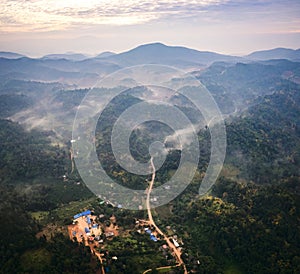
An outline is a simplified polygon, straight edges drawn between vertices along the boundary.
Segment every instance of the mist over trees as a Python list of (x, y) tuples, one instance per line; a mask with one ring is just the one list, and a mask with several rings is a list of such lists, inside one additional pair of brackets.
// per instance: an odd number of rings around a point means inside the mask
[[(227, 154), (221, 175), (212, 189), (205, 197), (199, 197), (197, 192), (210, 158), (210, 128), (203, 126), (198, 133), (200, 156), (197, 172), (192, 182), (180, 196), (168, 204), (153, 210), (154, 217), (161, 228), (182, 238), (182, 257), (190, 273), (298, 273), (300, 262), (299, 238), (300, 202), (299, 174), (300, 170), (300, 63), (295, 60), (266, 60), (257, 62), (216, 55), (207, 55), (200, 68), (196, 67), (192, 74), (206, 86), (218, 104), (225, 120), (227, 136)], [(1, 66), (0, 103), (0, 215), (1, 222), (0, 231), (0, 273), (96, 273), (100, 268), (99, 261), (88, 248), (69, 239), (67, 233), (67, 227), (72, 221), (72, 216), (84, 208), (92, 208), (97, 216), (103, 215), (103, 225), (110, 225), (110, 216), (116, 216), (121, 234), (106, 243), (107, 265), (111, 273), (141, 273), (149, 268), (155, 273), (157, 267), (175, 263), (160, 250), (162, 242), (155, 243), (135, 231), (136, 219), (146, 218), (146, 211), (129, 211), (106, 204), (89, 191), (72, 164), (70, 157), (72, 124), (77, 107), (90, 89), (86, 88), (101, 74), (106, 74), (126, 65), (131, 56), (139, 56), (137, 63), (152, 56), (152, 51), (142, 56), (150, 47), (143, 47), (127, 54), (75, 61), (70, 66), (70, 60), (58, 59), (0, 59)], [(142, 93), (144, 89), (139, 88), (123, 94), (111, 102), (102, 114), (102, 122), (97, 125), (95, 143), (100, 161), (107, 173), (120, 184), (133, 189), (146, 189), (149, 176), (140, 176), (127, 172), (116, 161), (111, 149), (110, 140), (113, 125), (124, 110), (133, 105), (143, 101)], [(134, 158), (142, 162), (149, 161), (149, 144), (158, 137), (163, 140), (175, 132), (159, 123), (150, 122), (133, 131), (130, 138), (131, 152)], [(178, 167), (181, 154), (180, 149), (173, 149), (167, 156), (164, 164), (157, 173), (155, 186), (161, 185), (171, 177)], [(174, 50), (182, 55), (177, 61), (183, 67), (190, 66), (193, 58), (202, 54), (181, 48), (171, 49), (162, 45), (152, 45), (165, 49), (167, 56), (161, 62), (169, 62), (168, 56), (174, 56)], [(200, 124), (197, 110), (178, 95), (169, 100), (191, 120)], [(263, 52), (249, 57), (262, 59)], [(179, 267), (166, 273), (181, 273)], [(111, 254), (120, 258), (112, 264)]]

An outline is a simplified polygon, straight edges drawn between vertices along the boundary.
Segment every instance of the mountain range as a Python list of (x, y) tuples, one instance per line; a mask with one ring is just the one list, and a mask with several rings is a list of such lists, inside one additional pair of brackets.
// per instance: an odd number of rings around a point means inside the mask
[[(80, 155), (71, 148), (72, 130), (77, 111), (87, 105), (82, 103), (93, 84), (104, 76), (121, 68), (146, 63), (174, 66), (188, 71), (203, 84), (214, 98), (225, 120), (227, 147), (226, 157), (220, 177), (209, 193), (201, 198), (197, 193), (210, 160), (212, 143), (211, 134), (214, 124), (204, 123), (199, 128), (199, 161), (197, 171), (191, 183), (180, 196), (164, 206), (153, 209), (155, 219), (164, 232), (176, 238), (181, 245), (182, 259), (190, 273), (300, 273), (300, 238), (299, 229), (300, 211), (300, 73), (299, 50), (279, 49), (256, 52), (243, 57), (230, 56), (155, 43), (141, 46), (120, 54), (105, 52), (93, 57), (72, 53), (48, 55), (36, 59), (12, 53), (2, 52), (0, 60), (0, 218), (6, 225), (0, 226), (0, 256), (0, 273), (96, 273), (99, 263), (83, 246), (64, 237), (75, 214), (89, 208), (93, 209), (95, 219), (98, 215), (103, 233), (116, 224), (118, 236), (111, 239), (104, 238), (96, 251), (104, 255), (107, 273), (144, 273), (159, 266), (166, 273), (184, 273), (178, 268), (169, 267), (177, 264), (171, 253), (174, 249), (166, 250), (163, 239), (152, 242), (140, 226), (146, 217), (145, 211), (130, 211), (123, 208), (115, 208), (94, 196), (84, 184), (72, 160)], [(138, 103), (147, 103), (145, 94), (152, 89), (138, 86), (112, 99), (102, 112), (93, 138), (99, 159), (108, 175), (119, 184), (132, 189), (147, 189), (150, 176), (138, 176), (123, 169), (118, 163), (111, 146), (111, 134), (116, 123), (122, 114)], [(161, 135), (174, 136), (173, 131), (168, 125), (153, 120), (133, 129), (129, 142), (131, 155), (138, 160), (146, 160), (150, 157), (148, 145)], [(182, 155), (177, 149), (169, 152), (164, 163), (155, 174), (155, 187), (167, 182), (178, 169)], [(178, 92), (170, 97), (169, 102), (185, 115), (194, 125), (199, 125), (202, 117), (195, 105)], [(157, 99), (168, 98), (168, 93), (161, 88), (149, 95)], [(94, 97), (89, 101), (96, 111), (103, 102)], [(181, 83), (181, 79), (170, 74), (170, 82)], [(122, 83), (122, 88), (132, 79), (127, 78)], [(87, 123), (82, 123), (82, 133), (88, 127)], [(181, 130), (190, 131), (184, 123)], [(106, 95), (105, 88), (96, 90)], [(151, 112), (145, 114), (152, 119)]]
[(16, 53), (8, 52), (0, 52), (0, 79), (11, 79), (44, 81), (51, 82), (56, 81), (71, 84), (75, 84), (80, 87), (88, 87), (94, 84), (102, 77), (124, 67), (145, 64), (157, 64), (171, 66), (190, 71), (192, 71), (204, 68), (216, 62), (237, 63), (239, 62), (246, 63), (259, 60), (278, 59), (287, 59), (291, 61), (300, 61), (300, 50), (284, 49), (277, 49), (255, 52), (243, 57), (220, 54), (214, 52), (200, 51), (184, 47), (174, 46), (168, 46), (161, 43), (153, 43), (139, 46), (131, 50), (117, 54), (110, 52), (104, 52), (94, 57), (89, 57), (83, 54), (77, 53), (55, 54), (51, 54), (38, 58), (30, 58)]
[[(296, 61), (298, 50), (274, 50), (251, 53), (247, 58), (219, 54), (211, 52), (203, 52), (181, 47), (171, 47), (158, 43), (139, 46), (127, 52), (117, 54), (110, 52), (105, 52), (95, 57), (81, 60), (85, 55), (70, 53), (63, 55), (48, 55), (36, 59), (25, 57), (15, 59), (13, 53), (6, 53), (13, 58), (0, 58), (0, 93), (2, 110), (1, 114), (5, 117), (12, 116), (15, 121), (28, 124), (31, 128), (39, 125), (45, 129), (49, 129), (51, 123), (60, 124), (60, 128), (65, 131), (64, 122), (69, 121), (66, 116), (72, 120), (74, 107), (73, 98), (69, 99), (70, 94), (75, 96), (80, 102), (86, 91), (75, 93), (60, 93), (61, 90), (71, 90), (92, 87), (104, 76), (127, 66), (132, 66), (146, 63), (168, 65), (186, 69), (204, 84), (216, 101), (222, 113), (226, 117), (239, 113), (253, 104), (257, 98), (271, 94), (286, 81), (296, 84), (300, 84), (300, 63)], [(294, 60), (281, 59), (263, 60), (269, 56), (275, 57), (276, 53), (281, 58), (284, 52), (289, 54), (290, 59), (294, 55)], [(14, 106), (7, 109), (7, 105)], [(63, 105), (59, 102), (68, 102)]]
[[(180, 46), (168, 46), (158, 42), (138, 46), (130, 50), (117, 54), (110, 51), (106, 51), (92, 57), (88, 55), (80, 53), (69, 52), (61, 54), (54, 53), (45, 55), (40, 59), (64, 59), (68, 60), (79, 61), (91, 58), (106, 58), (109, 60), (114, 60), (118, 62), (126, 61), (127, 62), (137, 63), (137, 61), (128, 60), (132, 57), (141, 59), (144, 63), (149, 62), (153, 63), (169, 61), (179, 60), (194, 63), (201, 63), (205, 64), (217, 61), (231, 61), (235, 59), (238, 60), (258, 60), (281, 59), (285, 59), (299, 61), (300, 59), (300, 49), (278, 48), (256, 51), (244, 56), (238, 56), (226, 55), (208, 51), (202, 51)], [(26, 57), (30, 58), (23, 54), (1, 51), (0, 54), (0, 58), (15, 59)]]

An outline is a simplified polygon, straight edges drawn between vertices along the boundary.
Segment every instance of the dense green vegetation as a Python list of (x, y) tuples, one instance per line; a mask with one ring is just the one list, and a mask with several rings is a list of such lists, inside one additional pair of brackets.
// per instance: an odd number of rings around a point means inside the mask
[[(141, 273), (148, 269), (152, 268), (153, 269), (157, 267), (169, 265), (170, 263), (163, 256), (161, 252), (156, 252), (159, 248), (161, 243), (155, 243), (149, 240), (149, 236), (145, 235), (140, 235), (136, 232), (135, 234), (120, 238), (120, 237), (114, 238), (109, 244), (108, 251), (110, 255), (109, 255), (108, 259), (113, 256), (117, 256), (118, 260), (111, 264), (110, 272), (115, 274), (120, 273), (128, 274), (133, 273)], [(172, 257), (171, 264), (176, 265)]]
[(23, 95), (13, 94), (12, 95), (8, 94), (2, 94), (4, 95), (0, 95), (0, 117), (8, 117), (24, 109), (28, 108), (31, 104), (30, 100), (27, 96)]
[(61, 177), (66, 171), (67, 156), (66, 151), (50, 144), (50, 142), (46, 137), (55, 134), (51, 132), (26, 131), (18, 124), (5, 120), (0, 120), (0, 147), (1, 145), (0, 154), (0, 177), (2, 182), (10, 182), (14, 180), (24, 180), (39, 177), (46, 178), (50, 176), (57, 178)]
[[(268, 95), (273, 93), (280, 86), (284, 74), (292, 75), (291, 80), (300, 76), (299, 63), (293, 62), (286, 60), (272, 60), (268, 61), (245, 64), (244, 63), (230, 64), (221, 62), (217, 62), (213, 64), (206, 70), (199, 72), (195, 72), (195, 76), (204, 84), (214, 97), (220, 108), (223, 113), (231, 113), (235, 111), (235, 109), (243, 109), (251, 105), (255, 101), (257, 97)], [(290, 80), (289, 83), (293, 83)]]
[(57, 145), (53, 146), (47, 138), (54, 134), (50, 132), (26, 131), (18, 124), (5, 120), (0, 120), (0, 177), (1, 181), (0, 190), (0, 219), (1, 223), (0, 230), (1, 238), (0, 243), (1, 247), (0, 252), (0, 273), (75, 273), (94, 273), (98, 269), (97, 262), (91, 255), (89, 249), (72, 242), (63, 235), (53, 235), (52, 240), (39, 239), (35, 236), (41, 227), (32, 217), (29, 212), (45, 211), (50, 213), (48, 217), (48, 222), (58, 221), (58, 216), (50, 212), (57, 207), (75, 200), (80, 200), (91, 196), (90, 192), (81, 182), (78, 186), (76, 175), (69, 176), (67, 180), (63, 181), (62, 175), (67, 173), (69, 169), (69, 162), (66, 150), (61, 148)]
[[(186, 208), (186, 204), (177, 201), (173, 208), (173, 214), (168, 223), (174, 224), (179, 234), (184, 235), (184, 246), (187, 254), (185, 259), (190, 269), (197, 267), (197, 273), (215, 273), (220, 272), (230, 265), (238, 265), (242, 273), (295, 273), (299, 272), (300, 247), (299, 220), (300, 214), (299, 210), (300, 200), (299, 194), (295, 193), (295, 188), (299, 188), (299, 180), (295, 179), (278, 186), (265, 186), (261, 187), (254, 184), (242, 184), (222, 178), (213, 189), (214, 198), (210, 196), (193, 200)], [(196, 264), (197, 260), (206, 262), (205, 266)]]
[(300, 107), (300, 97), (299, 86), (289, 83), (284, 82), (275, 93), (259, 99), (259, 103), (252, 107), (244, 114), (244, 118), (237, 118), (231, 123), (227, 125), (228, 152), (227, 157), (227, 162), (236, 166), (241, 171), (241, 176), (248, 180), (251, 180), (257, 183), (275, 183), (292, 176), (300, 176), (300, 171), (299, 167), (300, 163)]
[(29, 131), (24, 130), (20, 125), (7, 120), (0, 120), (0, 181), (4, 184), (16, 185), (18, 192), (25, 197), (30, 203), (25, 205), (26, 209), (31, 211), (46, 210), (50, 210), (61, 204), (85, 198), (92, 196), (90, 192), (81, 182), (76, 172), (68, 176), (66, 180), (63, 180), (63, 175), (67, 174), (70, 170), (70, 162), (68, 152), (65, 148), (61, 148), (60, 146), (51, 144), (48, 137), (53, 136), (54, 132), (40, 132), (35, 130)]
[[(291, 81), (282, 79), (281, 75), (287, 70), (299, 75), (299, 64), (281, 60), (252, 64), (240, 64), (232, 65), (221, 63), (215, 64), (197, 76), (208, 86), (226, 114), (246, 106), (251, 106), (244, 111), (226, 120), (228, 146), (225, 164), (220, 179), (206, 197), (197, 197), (197, 191), (210, 156), (210, 139), (209, 128), (199, 131), (200, 153), (199, 169), (192, 183), (180, 197), (163, 207), (156, 209), (153, 213), (160, 227), (169, 233), (169, 225), (183, 241), (183, 258), (189, 271), (196, 273), (298, 273), (300, 262), (300, 211), (300, 87)], [(104, 214), (103, 223), (109, 227), (111, 214), (115, 215), (121, 234), (108, 242), (105, 248), (106, 266), (110, 273), (141, 273), (150, 268), (174, 264), (173, 258), (164, 257), (160, 249), (163, 242), (154, 243), (144, 235), (136, 232), (135, 220), (147, 218), (146, 211), (137, 212), (114, 208), (99, 200), (85, 187), (76, 170), (71, 173), (69, 138), (55, 142), (56, 133), (51, 131), (25, 130), (20, 124), (3, 119), (31, 106), (27, 96), (40, 90), (53, 91), (52, 103), (61, 105), (71, 117), (87, 90), (57, 90), (62, 86), (25, 82), (9, 82), (0, 86), (0, 188), (0, 259), (0, 273), (95, 273), (99, 268), (99, 263), (87, 248), (66, 238), (66, 225), (70, 223), (72, 216), (85, 208), (92, 208), (96, 215)], [(113, 125), (123, 111), (141, 100), (129, 94), (123, 94), (112, 101), (103, 113), (95, 135), (99, 157), (106, 171), (120, 183), (135, 189), (147, 188), (145, 181), (150, 176), (138, 176), (125, 172), (116, 162), (110, 146), (110, 137)], [(173, 131), (159, 123), (149, 122), (142, 128), (134, 129), (130, 141), (132, 155), (138, 160), (149, 161), (148, 144), (158, 137), (162, 140)], [(178, 167), (181, 151), (173, 150), (157, 174), (155, 185), (164, 183)], [(64, 233), (45, 238), (41, 233), (48, 224), (59, 225)], [(190, 117), (196, 117), (195, 111), (191, 105), (184, 104), (179, 107)], [(20, 89), (29, 93), (25, 95), (12, 93)], [(181, 269), (173, 269), (170, 273), (180, 273)], [(13, 94), (4, 94), (5, 88)], [(118, 256), (118, 261), (113, 260), (111, 256)]]
[(46, 241), (45, 237), (37, 238), (36, 234), (39, 230), (39, 226), (26, 211), (26, 207), (30, 201), (25, 199), (18, 194), (12, 187), (8, 187), (0, 185), (0, 197), (1, 201), (0, 208), (0, 219), (1, 223), (0, 230), (1, 235), (0, 242), (0, 273), (94, 273), (99, 267), (98, 263), (92, 256), (89, 249), (76, 243), (70, 241), (66, 236), (61, 234), (53, 235), (51, 239)]

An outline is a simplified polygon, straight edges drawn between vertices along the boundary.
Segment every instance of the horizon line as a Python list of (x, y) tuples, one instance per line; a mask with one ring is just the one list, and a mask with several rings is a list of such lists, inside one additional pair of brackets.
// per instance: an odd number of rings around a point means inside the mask
[(143, 44), (139, 44), (135, 46), (128, 49), (124, 49), (123, 51), (116, 52), (114, 51), (109, 49), (102, 51), (92, 53), (88, 53), (86, 52), (69, 50), (64, 52), (51, 52), (44, 54), (35, 54), (26, 52), (9, 50), (4, 49), (0, 49), (1, 54), (2, 53), (11, 53), (15, 54), (24, 55), (23, 57), (26, 57), (34, 59), (40, 59), (48, 55), (64, 55), (81, 54), (87, 57), (88, 58), (94, 58), (103, 53), (109, 52), (115, 54), (120, 54), (128, 52), (142, 46), (160, 44), (164, 46), (172, 48), (172, 47), (187, 48), (185, 49), (195, 50), (201, 52), (209, 52), (214, 53), (231, 56), (243, 57), (251, 54), (257, 52), (274, 50), (279, 49), (295, 50), (300, 50), (300, 48), (296, 48), (280, 46), (269, 48), (257, 49), (247, 53), (228, 53), (205, 49), (198, 49), (193, 47), (189, 47), (184, 45), (170, 45), (162, 42), (156, 41), (158, 42), (151, 42)]

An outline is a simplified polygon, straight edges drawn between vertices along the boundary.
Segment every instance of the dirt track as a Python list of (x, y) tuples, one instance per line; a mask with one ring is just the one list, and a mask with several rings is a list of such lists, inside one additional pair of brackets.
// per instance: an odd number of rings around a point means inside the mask
[(181, 253), (170, 240), (165, 233), (162, 232), (156, 224), (153, 219), (152, 212), (151, 213), (150, 198), (151, 192), (153, 188), (153, 185), (155, 180), (156, 172), (155, 167), (153, 163), (153, 158), (151, 158), (151, 164), (153, 172), (152, 173), (152, 177), (147, 194), (146, 205), (148, 214), (149, 222), (148, 220), (149, 224), (150, 225), (154, 226), (156, 230), (164, 239), (167, 243), (170, 249), (171, 250), (172, 250), (178, 264), (177, 266), (183, 266), (184, 270), (184, 273), (186, 274), (188, 273), (185, 265), (182, 259), (181, 258)]

